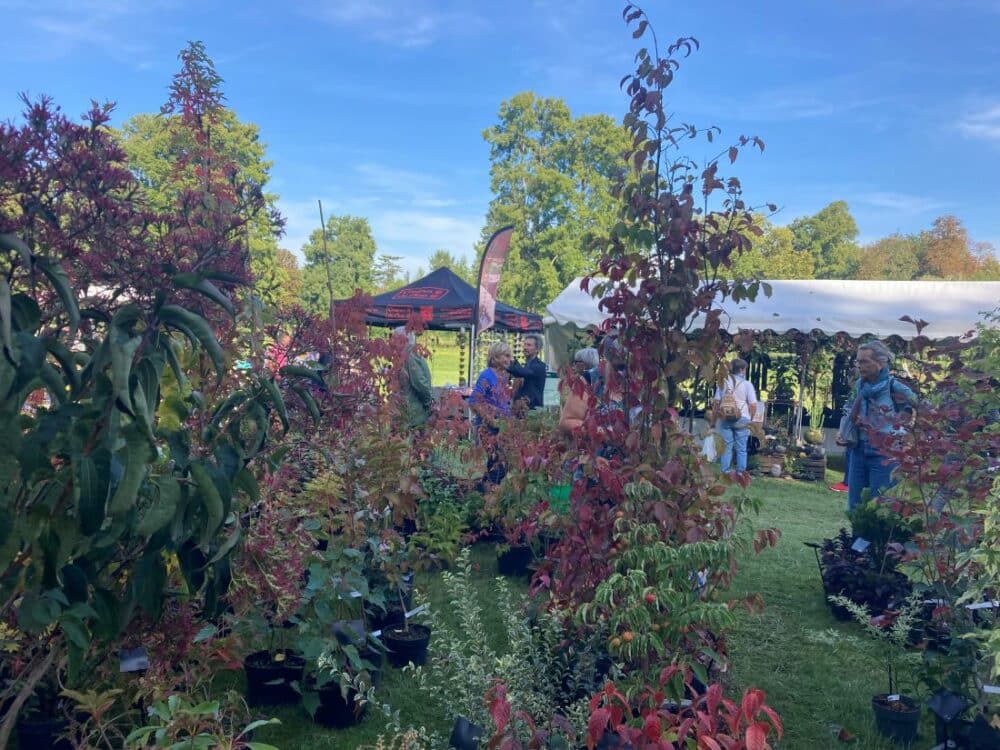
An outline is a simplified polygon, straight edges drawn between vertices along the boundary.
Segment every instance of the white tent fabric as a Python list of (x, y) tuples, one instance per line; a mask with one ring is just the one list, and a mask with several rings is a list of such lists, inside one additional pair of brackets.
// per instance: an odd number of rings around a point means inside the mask
[[(736, 304), (729, 300), (721, 305), (723, 327), (732, 334), (742, 330), (785, 332), (793, 330), (808, 332), (817, 330), (829, 335), (844, 333), (852, 338), (897, 336), (909, 340), (917, 335), (914, 325), (900, 320), (903, 315), (928, 322), (922, 333), (934, 340), (962, 335), (983, 321), (982, 314), (1000, 306), (1000, 282), (816, 280), (776, 280), (767, 282), (772, 288), (772, 296), (759, 295), (756, 301)], [(578, 277), (546, 309), (546, 333), (550, 341), (550, 353), (558, 361), (560, 352), (565, 352), (574, 330), (601, 323), (605, 317), (598, 307), (598, 300), (581, 290)]]

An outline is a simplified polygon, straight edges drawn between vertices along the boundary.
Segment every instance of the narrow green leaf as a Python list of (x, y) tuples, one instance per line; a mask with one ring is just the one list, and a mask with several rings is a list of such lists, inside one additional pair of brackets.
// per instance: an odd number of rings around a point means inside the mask
[(241, 539), (241, 526), (238, 521), (233, 524), (233, 528), (226, 540), (208, 562), (207, 565), (213, 564), (227, 556)]
[(172, 476), (162, 476), (152, 480), (157, 488), (156, 496), (151, 505), (147, 507), (136, 527), (136, 535), (144, 537), (151, 536), (171, 522), (180, 503), (181, 495), (181, 488), (179, 482)]
[(318, 424), (321, 420), (321, 414), (317, 403), (312, 395), (307, 389), (296, 385), (290, 386), (297, 396), (302, 400), (314, 423)]
[(200, 316), (176, 305), (165, 305), (160, 311), (160, 319), (165, 324), (179, 329), (191, 338), (191, 333), (196, 338), (191, 342), (201, 345), (209, 355), (217, 374), (217, 383), (221, 382), (224, 366), (224, 359), (221, 347), (207, 322)]
[(34, 263), (49, 280), (55, 289), (62, 302), (69, 319), (71, 332), (75, 332), (79, 325), (80, 319), (80, 311), (68, 277), (65, 271), (59, 264), (50, 262), (45, 258), (34, 257)]
[(273, 378), (264, 376), (261, 379), (262, 384), (269, 396), (273, 406), (277, 412), (283, 427), (283, 431), (287, 433), (289, 426), (289, 422), (286, 408), (281, 394)]
[(46, 337), (44, 341), (46, 349), (58, 362), (64, 373), (64, 378), (70, 386), (72, 392), (78, 391), (80, 386), (80, 377), (76, 367), (76, 360), (72, 352), (58, 340), (52, 337)]
[(0, 276), (0, 342), (2, 342), (5, 355), (15, 364), (17, 364), (13, 357), (12, 334), (12, 330), (11, 289), (5, 277)]
[(235, 318), (235, 308), (229, 298), (201, 274), (195, 272), (175, 275), (172, 280), (176, 286), (198, 292), (223, 308), (226, 312)]
[(125, 328), (113, 322), (110, 337), (110, 353), (112, 368), (112, 386), (118, 408), (130, 416), (135, 415), (129, 385), (134, 356), (142, 340), (140, 336), (134, 336)]
[(287, 365), (279, 369), (279, 374), (284, 377), (302, 377), (311, 380), (321, 386), (325, 385), (321, 375), (318, 371), (311, 368), (297, 365)]
[(123, 460), (125, 467), (123, 474), (113, 494), (108, 507), (108, 511), (113, 517), (122, 515), (132, 508), (135, 502), (139, 488), (146, 474), (151, 456), (151, 448), (145, 436), (141, 434), (135, 426), (130, 426), (123, 429), (122, 434), (126, 441)]
[(246, 469), (241, 469), (235, 476), (232, 481), (233, 489), (244, 491), (254, 505), (260, 501), (259, 485), (251, 472)]
[(61, 628), (71, 642), (83, 651), (88, 648), (90, 641), (90, 637), (82, 623), (75, 619), (70, 617), (63, 616), (60, 620), (60, 624)]
[(174, 375), (175, 379), (183, 392), (187, 390), (188, 384), (188, 379), (173, 348), (173, 338), (169, 335), (160, 336), (160, 349), (163, 353)]
[(206, 550), (213, 537), (223, 521), (224, 507), (222, 499), (218, 489), (206, 468), (200, 462), (194, 462), (188, 467), (192, 478), (198, 486), (199, 496), (205, 508), (207, 518), (201, 539), (200, 546)]
[(83, 534), (90, 536), (100, 530), (105, 517), (110, 485), (110, 453), (105, 449), (98, 449), (89, 456), (80, 457), (77, 468), (77, 485), (79, 489), (78, 510), (80, 527)]

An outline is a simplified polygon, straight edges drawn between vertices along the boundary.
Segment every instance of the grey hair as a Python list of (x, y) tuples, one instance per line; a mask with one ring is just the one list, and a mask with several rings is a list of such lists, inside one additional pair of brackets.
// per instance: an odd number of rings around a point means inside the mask
[(532, 340), (535, 344), (538, 351), (541, 352), (544, 345), (543, 338), (540, 334), (534, 333), (528, 333), (523, 336), (523, 339), (528, 340)]
[(574, 356), (574, 361), (583, 363), (585, 365), (590, 369), (597, 367), (599, 363), (599, 355), (597, 349), (592, 347), (579, 349)]
[(405, 336), (408, 345), (413, 346), (416, 342), (416, 333), (407, 330), (406, 326), (400, 326), (393, 329), (393, 335)]
[(489, 367), (493, 367), (495, 362), (497, 362), (501, 356), (511, 354), (510, 346), (504, 341), (499, 341), (490, 345), (487, 356), (487, 364)]
[(732, 373), (741, 373), (746, 372), (748, 367), (748, 363), (741, 358), (736, 357), (730, 363), (730, 369)]
[(870, 351), (874, 359), (884, 367), (889, 366), (893, 360), (893, 354), (884, 343), (878, 340), (873, 340), (863, 344), (858, 347), (858, 351), (865, 350)]

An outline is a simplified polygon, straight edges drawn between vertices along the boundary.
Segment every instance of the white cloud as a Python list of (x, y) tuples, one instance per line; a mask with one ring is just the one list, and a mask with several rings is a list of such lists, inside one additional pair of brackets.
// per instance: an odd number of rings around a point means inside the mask
[(143, 67), (147, 62), (137, 58), (148, 52), (148, 45), (142, 40), (143, 32), (156, 27), (149, 22), (152, 14), (174, 7), (174, 0), (55, 0), (45, 3), (29, 2), (25, 0), (0, 0), (0, 9), (6, 16), (9, 29), (8, 40), (12, 44), (9, 52), (17, 59), (57, 59), (74, 53), (81, 49), (95, 49), (117, 61)]
[(469, 11), (467, 4), (456, 2), (449, 3), (450, 7), (442, 7), (442, 3), (431, 3), (421, 0), (327, 0), (318, 7), (312, 6), (304, 8), (304, 12), (334, 25), (355, 30), (374, 40), (387, 45), (405, 48), (416, 48), (428, 46), (442, 39), (457, 35), (480, 31), (488, 25), (483, 17)]
[(878, 191), (859, 194), (857, 198), (859, 202), (876, 208), (907, 215), (918, 215), (948, 208), (952, 204), (932, 198), (893, 192)]
[(959, 121), (958, 126), (959, 130), (969, 137), (981, 139), (1000, 141), (1000, 104), (993, 104), (977, 112), (968, 114)]

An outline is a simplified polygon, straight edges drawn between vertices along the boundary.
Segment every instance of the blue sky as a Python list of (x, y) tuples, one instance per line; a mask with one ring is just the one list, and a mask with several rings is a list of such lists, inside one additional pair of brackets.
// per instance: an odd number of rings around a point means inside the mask
[[(621, 3), (610, 0), (435, 0), (286, 0), (279, 2), (188, 0), (0, 0), (4, 31), (4, 63), (0, 70), (0, 119), (19, 117), (18, 93), (49, 94), (70, 114), (82, 113), (91, 98), (117, 101), (117, 123), (138, 112), (157, 112), (177, 65), (176, 54), (187, 40), (202, 39), (223, 77), (228, 103), (242, 119), (257, 123), (274, 164), (272, 186), (289, 223), (284, 245), (296, 251), (318, 222), (316, 199), (322, 199), (326, 213), (350, 213), (370, 219), (380, 252), (405, 256), (405, 266), (415, 271), (437, 247), (471, 255), (490, 198), (488, 150), (480, 134), (494, 122), (500, 102), (523, 90), (565, 98), (574, 114), (605, 112), (619, 119), (627, 104), (618, 87), (637, 47), (621, 20)], [(937, 215), (955, 213), (975, 239), (1000, 244), (1000, 0), (867, 0), (681, 3), (651, 0), (645, 5), (662, 40), (695, 35), (703, 48), (685, 64), (670, 94), (673, 108), (685, 121), (720, 125), (725, 135), (758, 134), (768, 144), (765, 154), (741, 157), (736, 170), (752, 203), (778, 203), (781, 224), (842, 198), (849, 203), (864, 240), (926, 228)], [(700, 160), (716, 151), (699, 143), (688, 152)]]

